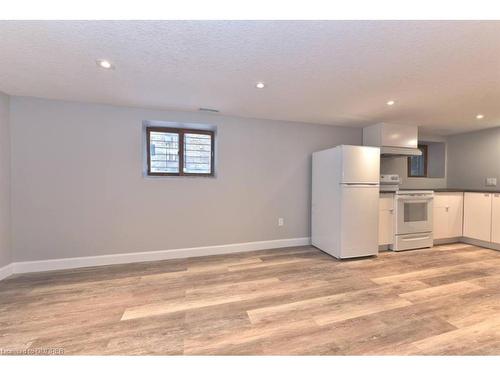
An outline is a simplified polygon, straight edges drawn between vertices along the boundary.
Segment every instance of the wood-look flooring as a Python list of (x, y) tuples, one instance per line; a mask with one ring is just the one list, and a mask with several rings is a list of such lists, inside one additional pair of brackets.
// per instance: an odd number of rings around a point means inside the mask
[(500, 355), (500, 252), (462, 244), (454, 244), (400, 253), (384, 252), (377, 257), (345, 261), (339, 261), (310, 246), (216, 256), (17, 275), (0, 282), (0, 350), (34, 350), (52, 348), (64, 350), (64, 354), (154, 354), (171, 355), (194, 354), (259, 355), (283, 354), (296, 355), (342, 355), (473, 354)]

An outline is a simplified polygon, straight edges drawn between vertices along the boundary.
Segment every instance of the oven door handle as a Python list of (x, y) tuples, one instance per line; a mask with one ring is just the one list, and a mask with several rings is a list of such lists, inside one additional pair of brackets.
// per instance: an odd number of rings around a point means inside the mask
[(415, 203), (422, 203), (427, 202), (433, 200), (433, 197), (421, 198), (416, 198), (400, 197), (396, 197), (396, 200), (401, 201)]

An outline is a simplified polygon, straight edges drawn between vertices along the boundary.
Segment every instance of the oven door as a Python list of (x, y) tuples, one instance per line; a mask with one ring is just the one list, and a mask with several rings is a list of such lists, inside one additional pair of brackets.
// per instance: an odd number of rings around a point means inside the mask
[(396, 216), (396, 234), (406, 234), (417, 233), (432, 232), (432, 228), (433, 196), (420, 196), (402, 195), (395, 198), (397, 203), (396, 208), (397, 209)]

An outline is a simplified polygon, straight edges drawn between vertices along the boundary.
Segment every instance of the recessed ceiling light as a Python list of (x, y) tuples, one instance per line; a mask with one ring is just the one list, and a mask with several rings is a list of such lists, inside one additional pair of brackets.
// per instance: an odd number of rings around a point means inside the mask
[(386, 104), (389, 106), (391, 106), (395, 104), (395, 101), (393, 100), (389, 100)]
[(475, 118), (479, 120), (484, 118), (484, 115), (480, 114), (478, 114), (475, 116), (477, 117)]
[(255, 86), (256, 88), (261, 89), (265, 88), (265, 86), (266, 86), (264, 82), (257, 82)]
[(115, 67), (107, 60), (101, 59), (97, 60), (96, 59), (96, 64), (100, 67), (106, 69), (111, 69)]

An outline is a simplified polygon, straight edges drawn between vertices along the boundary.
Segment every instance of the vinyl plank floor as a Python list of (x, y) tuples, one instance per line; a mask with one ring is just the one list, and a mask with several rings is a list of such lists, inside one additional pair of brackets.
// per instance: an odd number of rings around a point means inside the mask
[(16, 275), (0, 282), (0, 349), (9, 350), (61, 348), (67, 355), (98, 354), (111, 355), (399, 355), (447, 354), (500, 355), (500, 252), (463, 244), (450, 244), (427, 249), (396, 253), (383, 251), (378, 257), (340, 261), (310, 246), (295, 247), (213, 256)]

